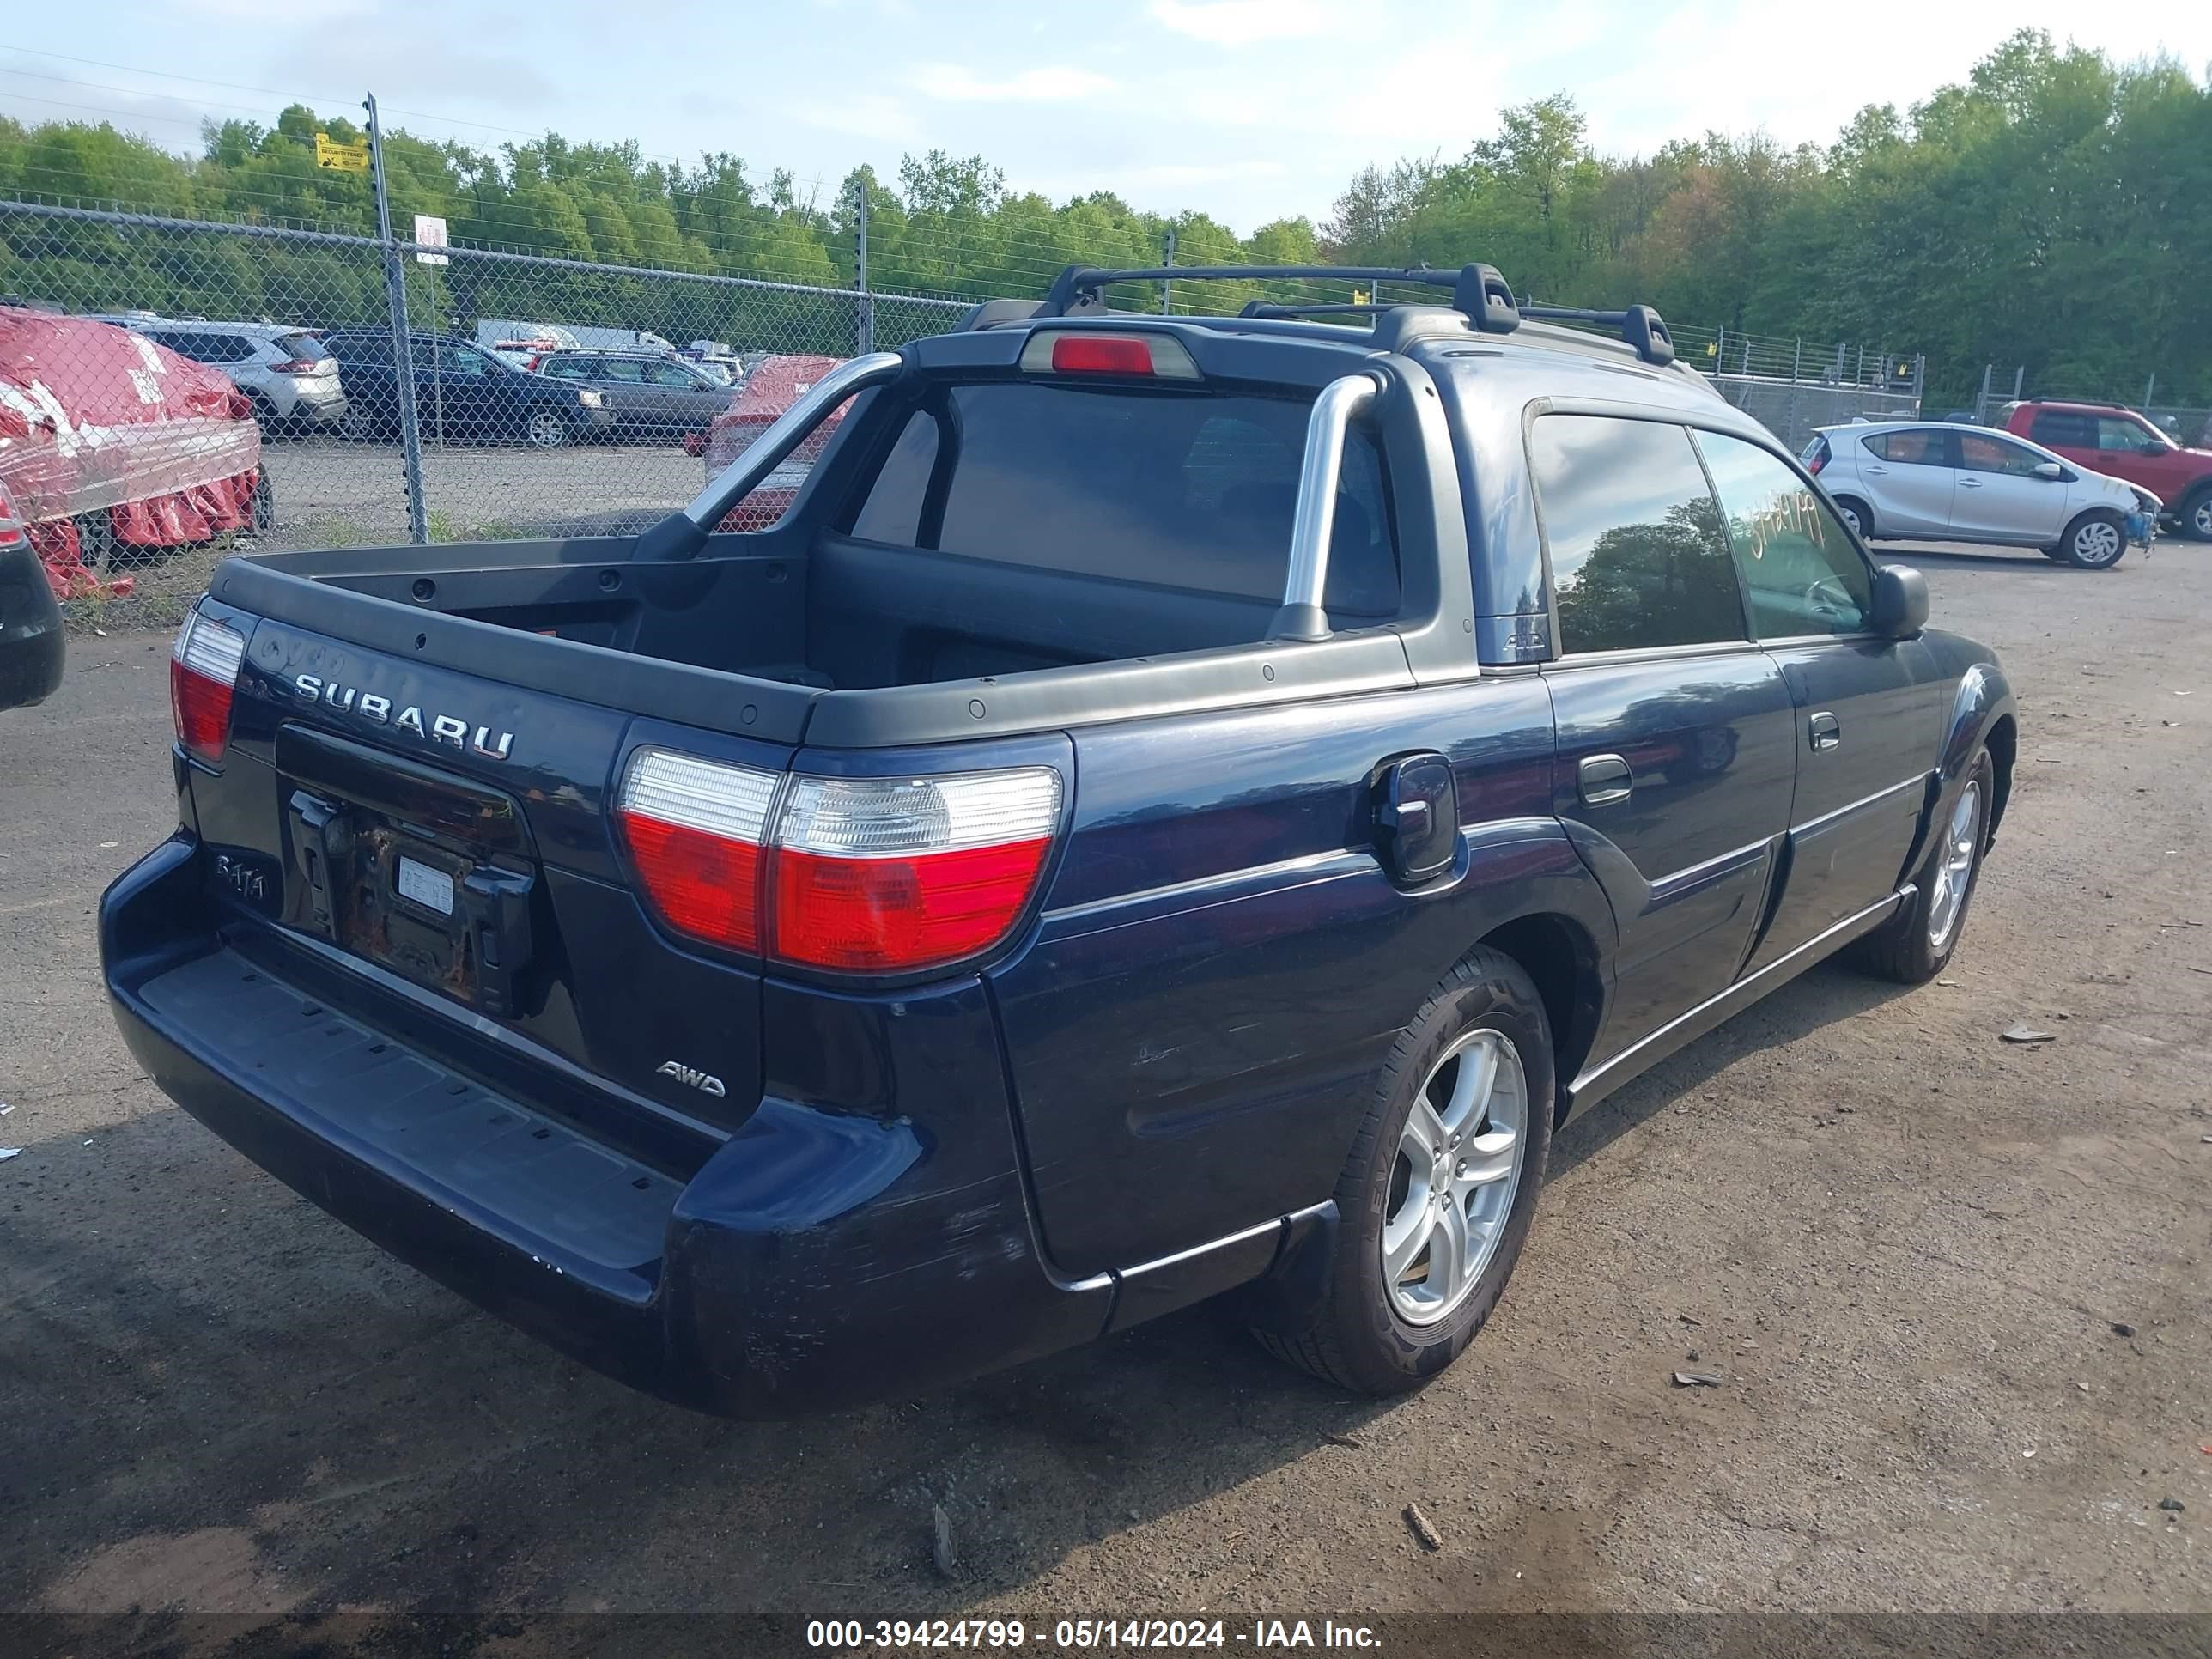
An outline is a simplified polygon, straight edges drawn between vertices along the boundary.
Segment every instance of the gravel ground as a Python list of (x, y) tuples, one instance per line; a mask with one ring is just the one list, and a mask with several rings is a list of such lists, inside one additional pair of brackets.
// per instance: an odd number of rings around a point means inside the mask
[[(2177, 543), (2095, 576), (2027, 556), (1923, 553), (1938, 618), (2000, 648), (2023, 705), (2016, 798), (1951, 971), (1914, 993), (1821, 968), (1659, 1067), (1560, 1139), (1530, 1249), (1490, 1326), (1465, 1358), (1424, 1394), (1384, 1405), (1348, 1399), (1273, 1365), (1212, 1308), (956, 1390), (799, 1425), (732, 1425), (662, 1407), (575, 1368), (394, 1263), (222, 1146), (139, 1078), (103, 1006), (91, 938), (99, 888), (168, 830), (164, 636), (79, 637), (64, 691), (0, 729), (0, 1144), (24, 1149), (0, 1170), (0, 1610), (136, 1613), (102, 1639), (162, 1640), (164, 1608), (276, 1618), (284, 1639), (409, 1650), (428, 1620), (448, 1652), (589, 1644), (563, 1614), (605, 1611), (859, 1616), (1745, 1610), (2212, 1612), (2212, 878), (2207, 872), (2212, 549)], [(932, 1563), (932, 1507), (945, 1510), (958, 1559), (950, 1576)], [(2057, 1036), (2032, 1048), (1998, 1041), (2019, 1020)], [(1676, 1368), (1722, 1372), (1721, 1388), (1670, 1387)], [(250, 1620), (200, 1632), (252, 1645)], [(1415, 1538), (1407, 1506), (1418, 1504), (1439, 1547)]]

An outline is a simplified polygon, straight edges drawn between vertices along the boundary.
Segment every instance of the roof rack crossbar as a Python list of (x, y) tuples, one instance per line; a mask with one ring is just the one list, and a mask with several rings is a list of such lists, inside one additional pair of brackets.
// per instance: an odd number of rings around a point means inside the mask
[(1348, 280), (1450, 289), (1453, 304), (1482, 332), (1507, 333), (1517, 327), (1521, 316), (1508, 283), (1494, 267), (1477, 263), (1450, 270), (1339, 265), (1288, 265), (1158, 266), (1140, 268), (1099, 268), (1070, 264), (1056, 278), (1036, 316), (1042, 318), (1067, 315), (1072, 310), (1095, 307), (1104, 287), (1121, 283), (1271, 280)]
[[(1044, 318), (1068, 315), (1073, 311), (1103, 311), (1103, 290), (1116, 283), (1332, 279), (1451, 289), (1450, 304), (1483, 333), (1510, 333), (1525, 319), (1588, 324), (1615, 330), (1644, 362), (1662, 368), (1676, 359), (1671, 336), (1656, 309), (1638, 303), (1617, 311), (1519, 304), (1501, 274), (1491, 265), (1474, 262), (1455, 269), (1334, 265), (1238, 265), (1110, 268), (1071, 265), (1062, 270), (1035, 315)], [(1315, 303), (1255, 300), (1243, 307), (1239, 315), (1252, 319), (1301, 316), (1377, 315), (1394, 308), (1380, 302)]]

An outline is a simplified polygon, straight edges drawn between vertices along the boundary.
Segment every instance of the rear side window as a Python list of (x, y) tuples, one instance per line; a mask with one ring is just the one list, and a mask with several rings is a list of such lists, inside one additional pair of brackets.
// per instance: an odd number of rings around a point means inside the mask
[(2054, 447), (2094, 448), (2097, 447), (2096, 425), (2094, 418), (2084, 413), (2068, 411), (2040, 411), (2033, 416), (2028, 435), (2038, 443)]
[(1864, 448), (1876, 458), (1895, 464), (1947, 467), (1952, 465), (1948, 453), (1948, 434), (1925, 428), (1897, 431), (1869, 436), (1861, 441)]
[(1686, 430), (1670, 424), (1599, 416), (1551, 414), (1534, 422), (1529, 443), (1532, 470), (1559, 613), (1562, 649), (1567, 654), (1729, 641), (1746, 638), (1741, 602), (1720, 516)]
[(160, 342), (181, 356), (203, 363), (217, 364), (237, 362), (254, 356), (253, 344), (244, 337), (214, 333), (180, 331), (155, 337)]
[(389, 336), (354, 335), (338, 337), (327, 342), (332, 355), (342, 363), (362, 366), (392, 366), (394, 362)]
[[(1019, 383), (950, 386), (908, 419), (853, 521), (856, 537), (1014, 564), (1271, 601), (1282, 595), (1310, 404), (1299, 401)], [(1326, 607), (1334, 615), (1374, 618), (1396, 615), (1401, 598), (1384, 468), (1370, 437), (1356, 428), (1347, 441), (1332, 544)]]

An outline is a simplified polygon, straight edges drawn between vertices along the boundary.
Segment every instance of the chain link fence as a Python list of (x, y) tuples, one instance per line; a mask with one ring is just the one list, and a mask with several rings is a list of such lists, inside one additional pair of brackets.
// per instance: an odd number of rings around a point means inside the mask
[[(182, 611), (221, 552), (241, 542), (283, 550), (626, 532), (652, 523), (697, 492), (712, 454), (728, 454), (836, 359), (946, 330), (970, 301), (869, 289), (863, 241), (854, 289), (566, 259), (507, 248), (444, 246), (282, 225), (197, 222), (94, 207), (0, 200), (0, 467), (47, 544), (82, 562), (82, 592), (110, 599), (121, 581), (151, 619)], [(1922, 368), (1916, 357), (1689, 326), (1674, 330), (1679, 353), (1794, 447), (1817, 425), (1917, 414)], [(1223, 302), (1197, 286), (1175, 293), (1175, 311)], [(1432, 303), (1433, 290), (1408, 289), (1402, 298)]]
[[(701, 488), (709, 426), (736, 415), (748, 374), (768, 358), (795, 358), (799, 386), (834, 360), (945, 330), (969, 301), (575, 261), (495, 248), (441, 247), (290, 227), (204, 222), (38, 203), (0, 202), (0, 473), (40, 531), (50, 565), (81, 562), (87, 595), (124, 585), (142, 608), (179, 610), (199, 588), (213, 556), (240, 542), (288, 549), (623, 532), (657, 520)], [(395, 328), (388, 273), (398, 265), (408, 327)], [(421, 512), (410, 507), (410, 471), (420, 481)]]

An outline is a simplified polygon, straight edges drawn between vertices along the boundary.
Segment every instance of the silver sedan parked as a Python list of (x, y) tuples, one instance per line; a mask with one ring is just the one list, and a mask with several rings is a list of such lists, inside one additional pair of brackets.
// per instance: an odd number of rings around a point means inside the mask
[(2161, 502), (2140, 487), (2087, 469), (2024, 439), (1974, 426), (1923, 422), (1860, 422), (1820, 428), (1801, 456), (1850, 527), (1866, 540), (1923, 537), (1963, 542), (2035, 547), (2053, 559), (2086, 568), (2107, 569), (2118, 563), (2130, 544), (2148, 545)]

